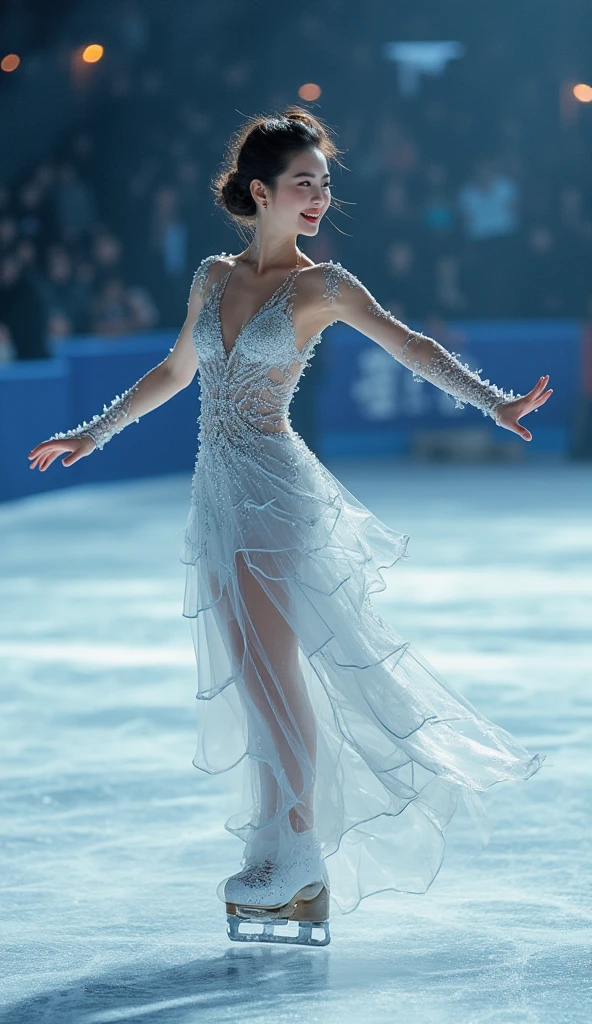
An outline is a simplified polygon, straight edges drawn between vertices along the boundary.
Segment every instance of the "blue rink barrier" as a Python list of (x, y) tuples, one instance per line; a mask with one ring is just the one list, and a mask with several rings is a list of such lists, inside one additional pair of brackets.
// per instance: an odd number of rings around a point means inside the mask
[(82, 337), (55, 345), (56, 359), (9, 363), (0, 367), (0, 501), (82, 483), (154, 476), (190, 470), (194, 464), (197, 445), (199, 402), (199, 388), (196, 380), (172, 399), (135, 423), (131, 424), (102, 450), (65, 469), (57, 459), (45, 472), (29, 469), (28, 451), (57, 431), (65, 431), (90, 419), (164, 358), (175, 343), (177, 333), (168, 329), (114, 339)]
[[(535, 439), (527, 445), (514, 434), (500, 429), (473, 407), (456, 408), (453, 399), (428, 383), (414, 381), (412, 374), (375, 343), (341, 322), (327, 329), (323, 341), (323, 359), (315, 356), (302, 381), (293, 406), (303, 410), (308, 386), (313, 391), (318, 423), (318, 457), (409, 453), (415, 431), (445, 428), (490, 430), (508, 443), (520, 444), (526, 451), (566, 453), (571, 433), (571, 411), (581, 390), (581, 351), (585, 325), (577, 321), (452, 322), (438, 340), (489, 379), (507, 389), (525, 394), (542, 374), (550, 373), (553, 399), (529, 421)], [(0, 501), (75, 484), (163, 475), (193, 470), (197, 447), (199, 395), (198, 379), (167, 403), (124, 430), (105, 449), (65, 470), (58, 459), (46, 472), (30, 471), (27, 453), (45, 438), (87, 421), (165, 357), (177, 338), (175, 330), (162, 330), (114, 339), (81, 337), (55, 344), (55, 359), (0, 364)], [(322, 376), (315, 380), (322, 361)]]
[[(373, 453), (409, 454), (415, 432), (447, 428), (489, 431), (499, 444), (521, 446), (525, 454), (540, 452), (567, 453), (573, 428), (572, 413), (577, 396), (581, 393), (582, 353), (585, 324), (573, 320), (471, 321), (448, 322), (436, 339), (484, 378), (516, 394), (525, 394), (536, 384), (540, 376), (549, 374), (553, 395), (547, 403), (524, 421), (534, 436), (527, 444), (516, 434), (499, 428), (490, 417), (469, 405), (460, 410), (452, 397), (425, 381), (416, 381), (411, 372), (378, 345), (342, 322), (331, 328), (328, 363), (330, 367), (319, 412), (323, 456), (347, 456)], [(426, 328), (414, 327), (433, 337), (434, 333)]]

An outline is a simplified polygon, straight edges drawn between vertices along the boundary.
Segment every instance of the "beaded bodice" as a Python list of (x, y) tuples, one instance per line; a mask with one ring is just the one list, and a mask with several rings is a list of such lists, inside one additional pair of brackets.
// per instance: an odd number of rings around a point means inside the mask
[[(293, 395), (298, 388), (298, 380), (321, 337), (320, 333), (310, 338), (301, 351), (297, 347), (292, 314), (294, 292), (299, 270), (293, 269), (271, 296), (241, 328), (230, 351), (225, 349), (220, 314), (220, 306), (225, 287), (233, 268), (231, 267), (218, 282), (213, 282), (209, 287), (193, 330), (193, 338), (199, 361), (199, 373), (201, 397), (200, 441), (228, 439), (238, 442), (246, 431), (275, 432), (289, 432), (289, 406)], [(202, 293), (211, 264), (227, 255), (223, 253), (205, 258), (195, 275)]]

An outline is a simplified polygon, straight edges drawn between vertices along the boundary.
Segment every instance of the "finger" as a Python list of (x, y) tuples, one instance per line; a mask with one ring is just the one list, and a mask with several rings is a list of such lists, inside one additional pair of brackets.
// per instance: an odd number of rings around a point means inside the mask
[(60, 440), (54, 441), (45, 441), (31, 450), (28, 454), (28, 458), (33, 458), (48, 451), (54, 451), (57, 455), (65, 451), (72, 451), (72, 445), (68, 441)]
[(518, 418), (520, 418), (529, 412), (533, 411), (537, 409), (546, 402), (553, 392), (553, 389), (549, 389), (545, 394), (541, 395), (534, 401), (530, 402), (526, 408), (520, 413)]
[(544, 390), (547, 384), (549, 379), (549, 375), (540, 378), (536, 385), (533, 387), (526, 397), (529, 398), (533, 398), (538, 397), (538, 393)]
[(50, 442), (46, 441), (38, 445), (29, 452), (29, 457), (34, 457), (39, 454), (41, 454), (50, 448), (55, 448), (55, 442)]
[(62, 452), (51, 450), (53, 451), (46, 452), (44, 456), (44, 468), (48, 468), (59, 456)]
[(545, 403), (552, 394), (553, 393), (553, 389), (549, 389), (546, 393), (539, 398), (538, 405), (541, 405)]
[(553, 389), (549, 389), (548, 391), (537, 396), (525, 396), (525, 401), (517, 417), (518, 419), (527, 414), (533, 411), (546, 402), (549, 397), (553, 394)]
[(38, 446), (29, 453), (28, 456), (29, 459), (36, 459), (41, 456), (46, 449), (42, 445)]

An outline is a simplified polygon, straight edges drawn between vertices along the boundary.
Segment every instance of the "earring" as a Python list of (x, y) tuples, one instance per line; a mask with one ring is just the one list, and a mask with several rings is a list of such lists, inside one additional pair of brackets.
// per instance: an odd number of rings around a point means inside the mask
[(266, 209), (268, 206), (268, 202), (267, 200), (263, 200), (262, 203), (262, 204)]

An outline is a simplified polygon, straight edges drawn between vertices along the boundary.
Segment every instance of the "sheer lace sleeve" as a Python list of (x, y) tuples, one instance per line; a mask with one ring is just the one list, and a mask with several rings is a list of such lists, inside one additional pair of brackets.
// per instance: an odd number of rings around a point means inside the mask
[(60, 440), (85, 436), (91, 436), (97, 449), (102, 450), (104, 446), (113, 436), (121, 431), (132, 422), (139, 423), (139, 418), (134, 418), (131, 412), (132, 398), (138, 387), (139, 382), (121, 395), (114, 398), (109, 406), (104, 405), (102, 414), (96, 414), (89, 423), (85, 421), (77, 427), (65, 432), (59, 432), (53, 435), (49, 440)]
[(468, 402), (496, 421), (495, 409), (502, 404), (523, 396), (507, 391), (483, 379), (465, 363), (434, 339), (412, 330), (382, 307), (362, 283), (339, 263), (330, 262), (319, 265), (323, 268), (326, 288), (322, 298), (331, 304), (336, 317), (372, 339), (396, 359), (411, 370), (415, 380), (427, 380), (454, 397), (456, 406), (461, 409)]
[[(102, 450), (110, 439), (130, 424), (139, 422), (138, 412), (142, 415), (166, 401), (175, 391), (175, 387), (171, 390), (155, 372), (160, 368), (156, 367), (121, 395), (116, 396), (109, 406), (105, 405), (102, 414), (96, 414), (88, 424), (85, 420), (81, 425), (66, 432), (58, 432), (48, 440), (62, 440), (87, 436), (92, 438), (97, 449)], [(193, 306), (196, 320), (210, 266), (220, 258), (220, 254), (204, 258), (193, 276), (188, 303), (189, 312)], [(134, 397), (137, 392), (141, 393), (134, 403)]]

